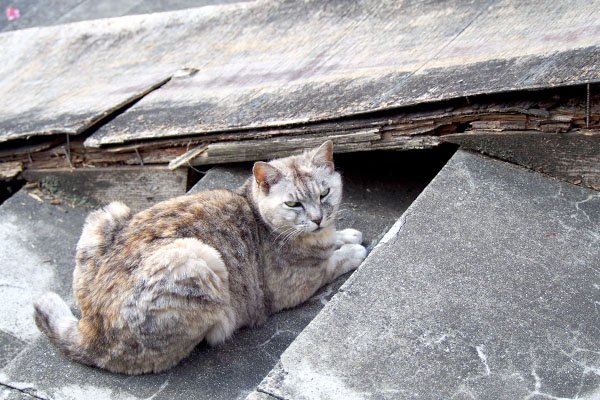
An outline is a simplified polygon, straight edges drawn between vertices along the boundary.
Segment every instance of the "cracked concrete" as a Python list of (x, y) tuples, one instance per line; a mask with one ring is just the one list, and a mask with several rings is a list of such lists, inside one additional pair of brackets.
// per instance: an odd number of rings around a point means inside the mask
[(280, 361), (258, 387), (261, 392), (283, 399), (510, 399), (600, 399), (600, 197), (597, 193), (479, 155), (459, 151), (397, 222), (358, 270), (282, 355)]

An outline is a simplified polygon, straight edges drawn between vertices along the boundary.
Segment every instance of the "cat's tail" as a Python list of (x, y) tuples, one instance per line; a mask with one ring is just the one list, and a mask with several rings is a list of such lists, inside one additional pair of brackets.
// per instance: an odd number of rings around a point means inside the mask
[(39, 329), (62, 351), (70, 358), (81, 363), (89, 365), (95, 365), (90, 358), (86, 349), (82, 342), (82, 337), (78, 325), (79, 321), (75, 317), (66, 303), (56, 293), (48, 292), (38, 299), (34, 304), (34, 316), (35, 322)]

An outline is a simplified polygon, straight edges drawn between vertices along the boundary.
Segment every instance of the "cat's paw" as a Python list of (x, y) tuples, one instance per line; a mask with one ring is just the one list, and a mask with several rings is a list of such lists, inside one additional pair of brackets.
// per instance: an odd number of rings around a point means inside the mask
[(353, 229), (349, 228), (336, 232), (336, 247), (339, 248), (346, 244), (361, 244), (363, 240), (363, 236), (360, 231)]
[(344, 244), (340, 249), (336, 250), (337, 255), (341, 261), (338, 265), (338, 276), (345, 273), (353, 270), (359, 267), (359, 266), (366, 257), (367, 251), (365, 247), (359, 244)]

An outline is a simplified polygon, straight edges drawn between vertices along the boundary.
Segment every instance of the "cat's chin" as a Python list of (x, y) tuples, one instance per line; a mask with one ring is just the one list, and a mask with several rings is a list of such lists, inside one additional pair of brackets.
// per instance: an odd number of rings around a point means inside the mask
[(322, 225), (317, 227), (312, 230), (309, 230), (305, 232), (308, 234), (320, 234), (332, 228), (332, 225), (330, 224), (326, 224), (328, 225)]

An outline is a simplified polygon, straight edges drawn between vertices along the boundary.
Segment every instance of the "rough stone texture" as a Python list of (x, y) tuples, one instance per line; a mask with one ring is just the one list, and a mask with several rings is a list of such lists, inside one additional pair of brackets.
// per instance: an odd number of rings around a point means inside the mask
[(248, 400), (278, 400), (277, 398), (265, 393), (256, 391), (252, 393), (245, 399)]
[(404, 214), (337, 294), (283, 354), (278, 365), (260, 385), (259, 390), (280, 399), (596, 399), (600, 398), (600, 332), (598, 328), (600, 296), (600, 194), (476, 154), (459, 151)]
[[(27, 393), (43, 399), (165, 399), (184, 398), (226, 400), (245, 398), (275, 365), (281, 354), (327, 302), (347, 277), (343, 277), (322, 290), (302, 306), (273, 315), (262, 328), (239, 330), (231, 340), (216, 349), (201, 344), (190, 357), (174, 368), (161, 374), (132, 377), (105, 372), (69, 361), (45, 338), (41, 336), (33, 324), (31, 302), (45, 290), (55, 290), (72, 305), (72, 275), (75, 246), (88, 210), (64, 208), (38, 202), (23, 190), (0, 206), (0, 297), (0, 306), (0, 399), (31, 398)], [(342, 214), (341, 226), (353, 226), (363, 230), (370, 244), (391, 226), (423, 188), (448, 157), (448, 153), (436, 150), (424, 153), (382, 153), (351, 157), (335, 157), (345, 176), (348, 212)], [(251, 164), (211, 169), (193, 191), (219, 186), (234, 188), (250, 174)], [(416, 179), (409, 166), (421, 171)]]
[[(47, 203), (40, 203), (22, 190), (0, 205), (0, 299), (0, 356), (0, 388), (5, 391), (0, 393), (0, 398), (17, 399), (30, 397), (16, 390), (4, 388), (5, 383), (17, 388), (21, 386), (13, 384), (15, 380), (22, 382), (21, 370), (12, 376), (7, 374), (15, 360), (21, 359), (31, 346), (35, 346), (40, 335), (33, 321), (32, 314), (32, 301), (47, 290), (55, 290), (72, 304), (71, 284), (75, 244), (79, 237), (87, 209), (61, 206), (53, 206)], [(39, 364), (44, 365), (47, 359), (27, 360), (31, 365)]]

